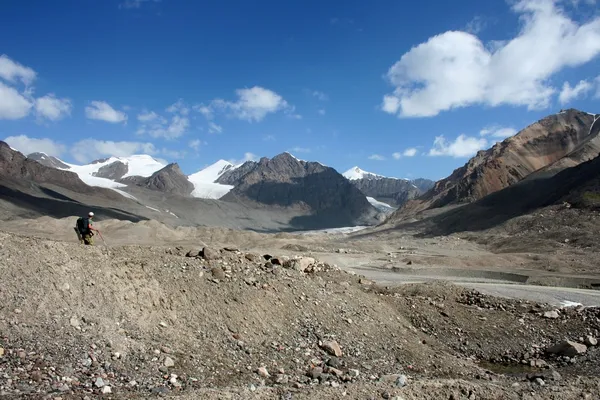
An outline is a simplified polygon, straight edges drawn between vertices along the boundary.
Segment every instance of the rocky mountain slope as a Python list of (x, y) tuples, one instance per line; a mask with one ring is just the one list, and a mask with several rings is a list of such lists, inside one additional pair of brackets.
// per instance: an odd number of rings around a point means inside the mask
[(177, 194), (183, 196), (189, 196), (194, 189), (194, 185), (190, 182), (182, 171), (177, 163), (172, 163), (154, 173), (149, 177), (146, 178), (138, 176), (133, 176), (125, 178), (119, 180), (120, 183), (131, 184), (149, 189), (166, 193)]
[(27, 158), (31, 159), (39, 163), (48, 167), (60, 169), (69, 169), (69, 166), (54, 156), (50, 156), (44, 153), (40, 152), (36, 152), (28, 155)]
[(434, 185), (433, 181), (425, 179), (412, 180), (386, 177), (365, 171), (357, 167), (353, 167), (343, 174), (347, 179), (363, 193), (367, 196), (376, 200), (390, 205), (396, 207), (403, 205), (407, 201), (416, 198)]
[(270, 159), (264, 158), (257, 162), (249, 162), (233, 173), (223, 178), (230, 184), (235, 185), (233, 189), (221, 199), (228, 201), (240, 201), (249, 200), (259, 203), (272, 206), (307, 208), (315, 212), (318, 218), (327, 218), (337, 225), (344, 226), (361, 223), (373, 222), (377, 211), (367, 200), (365, 195), (334, 169), (315, 162), (300, 161), (289, 153), (282, 153)]
[[(397, 212), (396, 219), (400, 216), (409, 216), (423, 210), (442, 207), (447, 205), (468, 203), (482, 198), (490, 194), (521, 181), (531, 174), (562, 160), (572, 154), (571, 163), (564, 162), (564, 166), (577, 164), (597, 154), (593, 149), (598, 133), (598, 124), (594, 124), (595, 116), (575, 109), (570, 109), (546, 117), (528, 126), (512, 137), (506, 139), (487, 150), (480, 151), (463, 166), (457, 169), (448, 177), (437, 182), (433, 188), (418, 198), (409, 202)], [(583, 147), (585, 156), (575, 156)]]

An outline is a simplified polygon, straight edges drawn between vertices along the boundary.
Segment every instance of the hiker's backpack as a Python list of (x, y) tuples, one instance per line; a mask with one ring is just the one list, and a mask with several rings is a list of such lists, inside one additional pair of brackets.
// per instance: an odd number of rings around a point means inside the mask
[(77, 228), (81, 235), (88, 233), (89, 223), (89, 218), (85, 217), (80, 217), (77, 221)]

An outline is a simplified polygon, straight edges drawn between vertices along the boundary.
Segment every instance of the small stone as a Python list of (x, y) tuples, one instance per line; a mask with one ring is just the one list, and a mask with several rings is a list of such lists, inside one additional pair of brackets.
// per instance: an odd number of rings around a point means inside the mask
[(202, 255), (204, 259), (208, 261), (213, 260), (220, 258), (220, 252), (216, 250), (206, 247), (204, 247), (202, 251)]
[(328, 359), (329, 360), (325, 363), (329, 366), (334, 368), (338, 368), (340, 365), (341, 364), (339, 359), (336, 357), (332, 357)]
[(112, 359), (115, 360), (120, 359), (121, 357), (121, 353), (117, 352), (115, 352), (114, 354), (113, 352)]
[(163, 365), (168, 368), (173, 367), (175, 364), (174, 360), (172, 358), (168, 357), (166, 357), (164, 361)]
[(322, 348), (330, 354), (336, 357), (341, 357), (342, 355), (342, 351), (339, 345), (336, 341), (327, 341), (323, 343)]
[(585, 342), (584, 343), (588, 346), (597, 346), (598, 342), (596, 338), (590, 335), (585, 338)]
[(70, 318), (70, 322), (69, 320), (71, 326), (76, 328), (80, 327), (80, 320), (76, 317), (74, 316)]
[(4, 348), (0, 347), (0, 357), (3, 357), (5, 352)]
[(257, 372), (260, 376), (265, 377), (269, 377), (270, 375), (267, 369), (263, 366), (264, 367), (259, 367), (257, 370)]
[(160, 351), (167, 354), (173, 354), (173, 350), (168, 347), (164, 346), (160, 348)]
[(112, 392), (111, 387), (109, 386), (104, 386), (102, 389), (102, 393), (105, 394), (113, 393)]
[(318, 379), (323, 373), (323, 368), (319, 367), (313, 367), (315, 368), (311, 368), (307, 374), (307, 375), (313, 379)]
[(99, 377), (95, 380), (94, 384), (96, 387), (101, 388), (105, 386), (105, 384), (104, 380), (100, 377)]
[(543, 379), (538, 377), (538, 378), (535, 379), (535, 381), (538, 385), (543, 386), (545, 385), (545, 383)]
[(166, 328), (168, 326), (165, 322), (161, 321), (159, 324), (160, 327)]
[(15, 314), (21, 314), (22, 312), (22, 310), (18, 308), (17, 307), (14, 311)]
[(407, 377), (404, 375), (400, 375), (395, 382), (397, 387), (402, 387), (406, 386), (407, 382)]
[(587, 351), (587, 347), (583, 344), (567, 340), (565, 340), (553, 346), (546, 350), (548, 353), (561, 355), (571, 357), (578, 355), (583, 354)]
[(355, 369), (349, 369), (348, 371), (348, 375), (351, 377), (355, 378), (359, 376), (360, 373), (359, 370)]
[(212, 276), (216, 279), (220, 280), (224, 280), (226, 277), (225, 273), (222, 268), (218, 267), (215, 267), (211, 269)]
[(556, 319), (559, 318), (559, 315), (557, 311), (553, 310), (554, 311), (547, 311), (543, 313), (544, 318), (552, 319)]
[(336, 388), (337, 388), (341, 385), (337, 382), (333, 381), (332, 383), (331, 381), (331, 387)]
[(200, 250), (191, 250), (186, 253), (186, 257), (199, 257), (201, 252)]
[(556, 370), (552, 370), (551, 376), (554, 381), (559, 381), (563, 378), (562, 377)]

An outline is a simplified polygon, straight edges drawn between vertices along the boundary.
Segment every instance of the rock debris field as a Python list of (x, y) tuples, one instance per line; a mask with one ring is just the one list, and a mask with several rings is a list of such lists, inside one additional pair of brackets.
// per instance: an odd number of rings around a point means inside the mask
[(166, 397), (192, 399), (599, 399), (600, 390), (600, 352), (596, 343), (600, 333), (600, 309), (575, 307), (557, 309), (548, 305), (486, 296), (475, 291), (439, 282), (382, 287), (364, 277), (301, 254), (291, 257), (204, 245), (180, 247), (152, 246), (92, 247), (0, 232), (0, 398), (65, 399), (124, 399)]

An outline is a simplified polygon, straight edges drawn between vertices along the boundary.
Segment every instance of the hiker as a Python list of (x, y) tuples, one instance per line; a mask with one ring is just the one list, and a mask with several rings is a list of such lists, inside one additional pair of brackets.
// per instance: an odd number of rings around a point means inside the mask
[(89, 212), (87, 217), (80, 217), (77, 221), (77, 229), (81, 236), (81, 239), (85, 245), (93, 245), (93, 241), (94, 231), (99, 232), (97, 229), (93, 228), (92, 224), (92, 220), (94, 216), (94, 212)]

